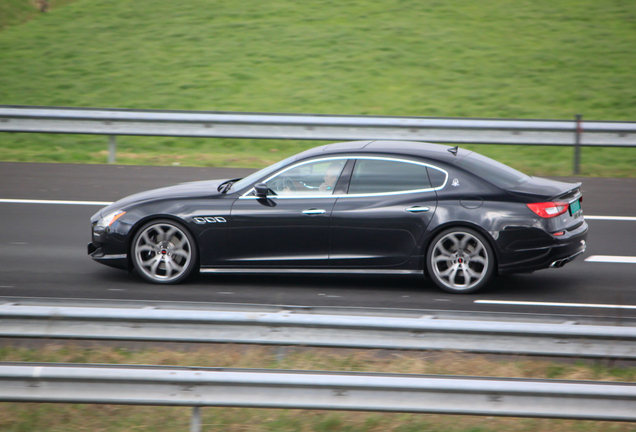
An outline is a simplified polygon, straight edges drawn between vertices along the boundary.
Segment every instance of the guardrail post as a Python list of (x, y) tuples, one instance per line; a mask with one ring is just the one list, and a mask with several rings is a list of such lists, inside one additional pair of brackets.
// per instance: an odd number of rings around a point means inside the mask
[(276, 360), (277, 362), (281, 362), (285, 359), (287, 351), (286, 346), (282, 346), (282, 345), (278, 347), (276, 355)]
[(582, 121), (581, 123), (582, 115), (577, 113), (576, 118), (576, 130), (575, 137), (574, 160), (574, 175), (580, 175), (580, 144), (582, 129)]
[(109, 148), (108, 163), (115, 163), (116, 157), (116, 149), (117, 145), (116, 140), (116, 136), (110, 134), (109, 139)]
[(197, 406), (193, 407), (193, 408), (190, 426), (190, 432), (200, 432), (201, 430), (201, 416), (200, 407)]

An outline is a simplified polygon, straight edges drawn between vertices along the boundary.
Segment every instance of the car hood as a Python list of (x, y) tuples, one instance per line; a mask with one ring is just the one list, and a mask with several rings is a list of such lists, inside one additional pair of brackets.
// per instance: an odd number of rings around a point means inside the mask
[(146, 191), (131, 195), (121, 199), (103, 208), (91, 218), (102, 217), (110, 212), (126, 207), (132, 204), (162, 199), (179, 198), (206, 197), (216, 196), (222, 194), (216, 190), (220, 184), (229, 179), (222, 179), (220, 180), (213, 180), (190, 182), (175, 185)]
[(578, 188), (583, 184), (579, 182), (575, 183), (564, 182), (538, 177), (531, 177), (528, 181), (513, 187), (508, 190), (514, 194), (534, 197), (548, 201), (559, 197)]

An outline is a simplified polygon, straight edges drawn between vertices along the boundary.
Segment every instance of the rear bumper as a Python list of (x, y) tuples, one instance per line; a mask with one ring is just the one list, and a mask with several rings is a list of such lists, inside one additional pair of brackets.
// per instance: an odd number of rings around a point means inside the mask
[(587, 245), (588, 226), (585, 222), (575, 230), (562, 237), (551, 236), (547, 244), (535, 248), (519, 250), (512, 252), (524, 257), (524, 259), (505, 265), (499, 267), (499, 274), (505, 274), (527, 272), (549, 268), (559, 268), (570, 262), (580, 255), (585, 252)]
[(585, 252), (586, 247), (586, 243), (585, 240), (581, 240), (582, 246), (582, 250), (579, 251), (568, 257), (559, 259), (550, 264), (549, 268), (559, 268), (570, 262), (576, 258), (579, 255)]

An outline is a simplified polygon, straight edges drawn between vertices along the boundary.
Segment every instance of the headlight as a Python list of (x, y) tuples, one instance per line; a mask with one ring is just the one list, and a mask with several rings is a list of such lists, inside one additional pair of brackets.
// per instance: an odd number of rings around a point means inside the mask
[(111, 225), (118, 219), (126, 213), (125, 211), (117, 211), (110, 213), (104, 217), (99, 220), (96, 226), (96, 227), (100, 227), (104, 228)]

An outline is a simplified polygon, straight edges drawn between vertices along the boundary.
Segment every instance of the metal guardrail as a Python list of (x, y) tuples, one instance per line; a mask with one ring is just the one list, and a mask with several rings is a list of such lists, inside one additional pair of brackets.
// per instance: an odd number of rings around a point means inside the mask
[(131, 135), (273, 139), (324, 140), (404, 140), (456, 144), (497, 144), (575, 146), (575, 174), (578, 174), (578, 154), (581, 146), (636, 147), (636, 122), (582, 121), (580, 115), (573, 121), (553, 120), (468, 119), (456, 118), (320, 115), (142, 110), (16, 106), (0, 105), (0, 132), (64, 133), (73, 134), (95, 134), (111, 136), (109, 162), (115, 162), (116, 135)]
[(623, 322), (623, 326), (579, 324), (575, 321), (541, 323), (533, 319), (528, 322), (484, 319), (440, 319), (432, 313), (417, 317), (357, 316), (296, 313), (288, 310), (277, 312), (253, 312), (153, 309), (29, 306), (5, 304), (0, 306), (0, 338), (37, 338), (103, 340), (262, 344), (378, 349), (421, 350), (460, 350), (469, 352), (591, 358), (636, 359), (636, 327), (632, 321)]
[[(419, 375), (242, 369), (189, 368), (177, 367), (48, 364), (5, 364), (0, 364), (0, 401), (188, 406), (199, 407), (239, 407), (455, 414), (621, 421), (636, 421), (636, 387), (633, 383), (570, 381)], [(197, 431), (201, 413), (195, 408), (191, 430)]]
[(561, 314), (454, 310), (413, 308), (368, 307), (354, 306), (321, 306), (220, 302), (108, 299), (16, 296), (15, 296), (0, 296), (0, 305), (11, 306), (38, 306), (131, 309), (177, 310), (184, 311), (192, 310), (213, 312), (219, 311), (255, 313), (286, 313), (310, 315), (327, 315), (355, 317), (359, 316), (376, 317), (419, 318), (468, 321), (513, 322), (529, 324), (533, 323), (605, 326), (636, 327), (636, 317), (626, 316), (616, 309), (617, 316)]

